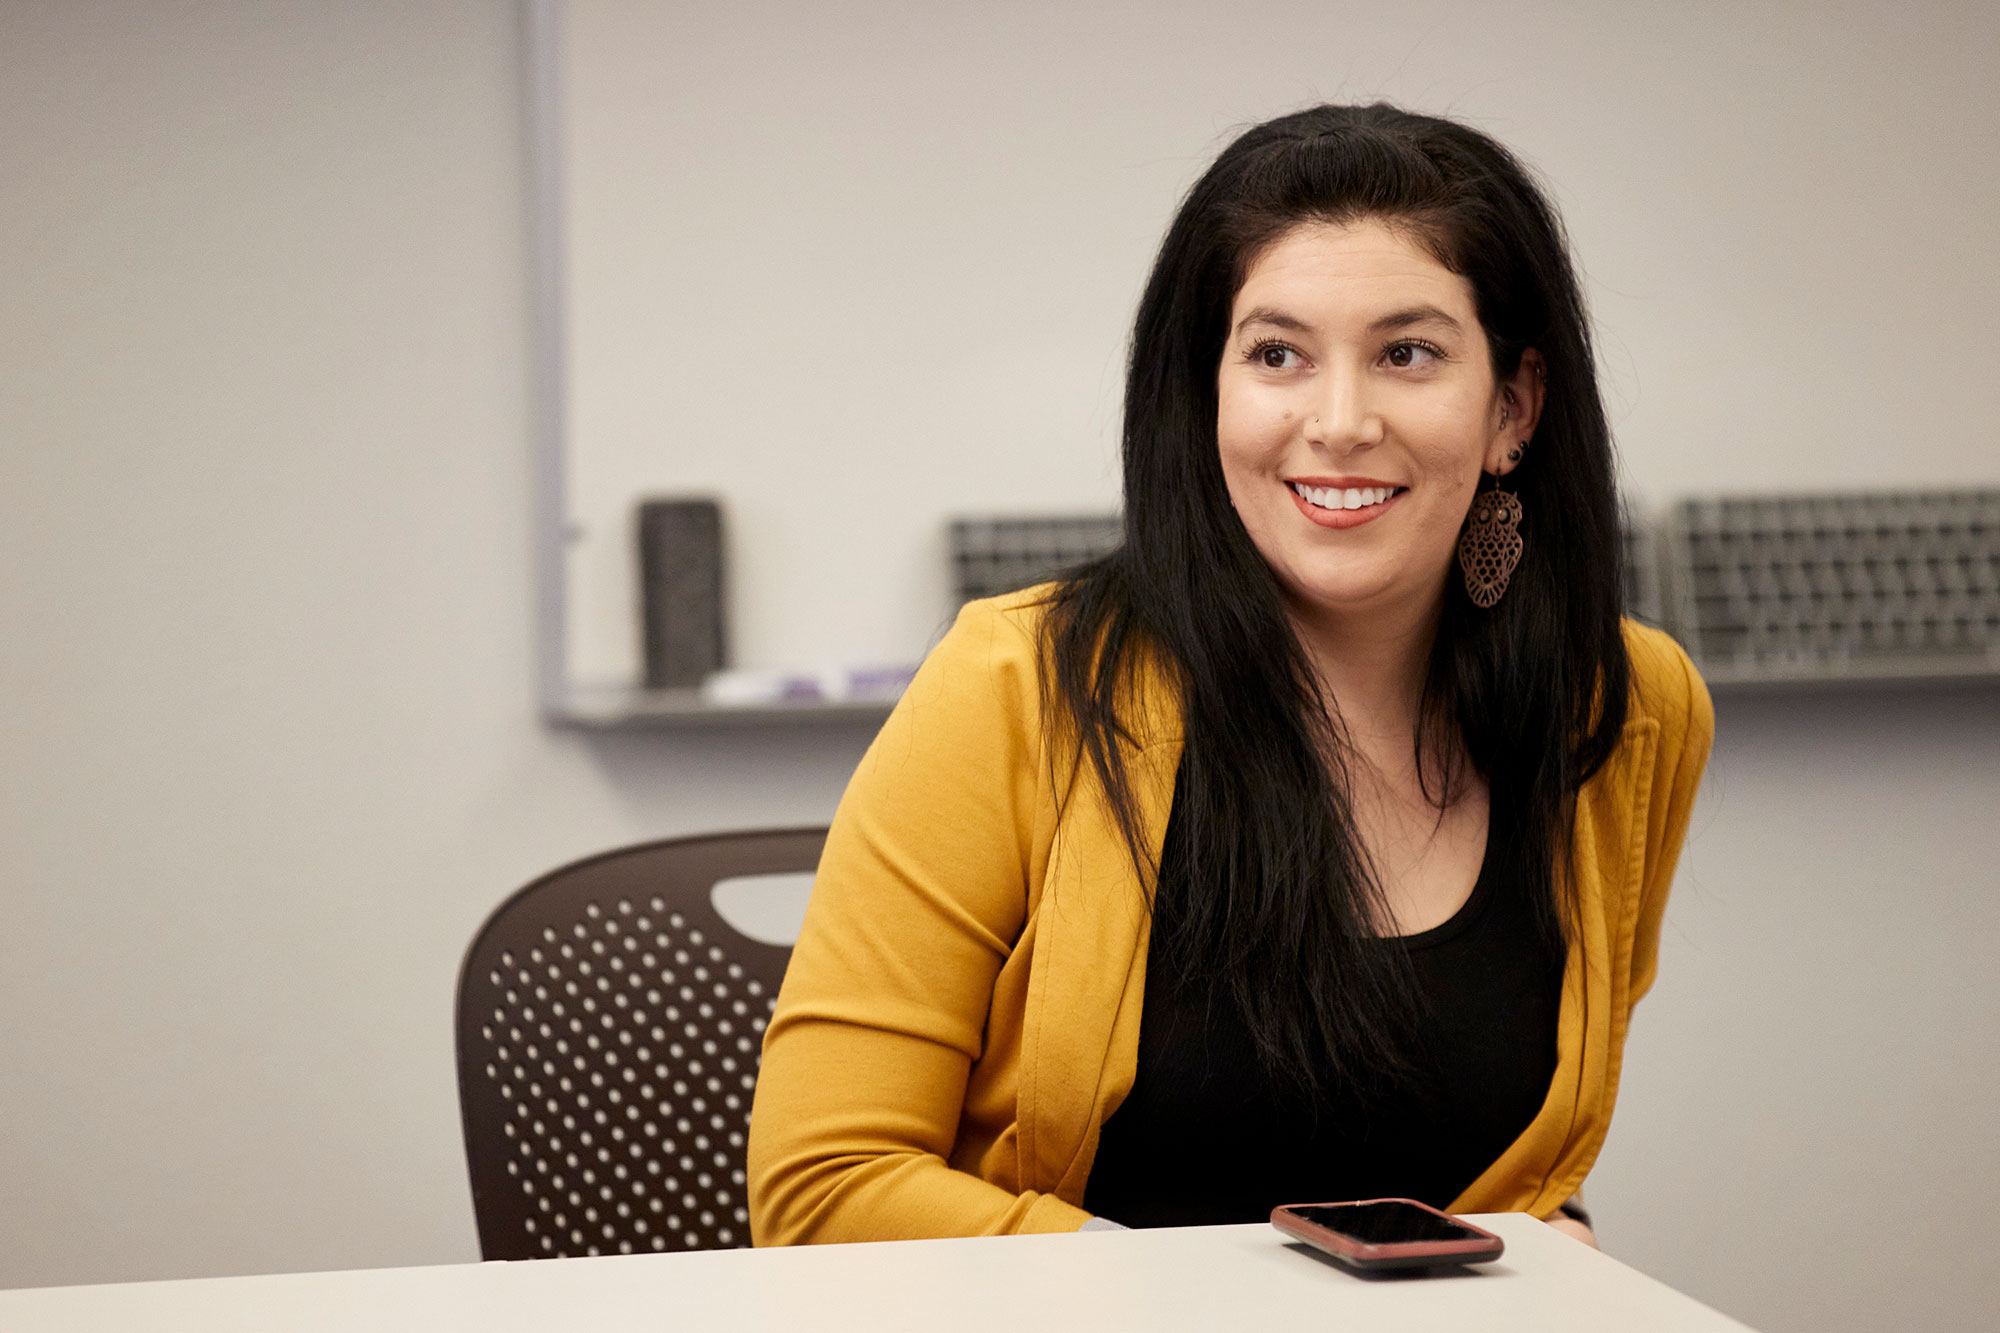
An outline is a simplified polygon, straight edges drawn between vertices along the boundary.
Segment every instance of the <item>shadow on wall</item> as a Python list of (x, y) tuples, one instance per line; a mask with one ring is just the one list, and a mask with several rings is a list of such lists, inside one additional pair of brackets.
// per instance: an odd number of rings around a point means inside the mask
[(583, 748), (639, 828), (658, 828), (659, 835), (829, 823), (848, 780), (880, 725), (874, 720), (858, 723), (676, 730), (579, 731)]
[(2000, 774), (2000, 678), (1967, 681), (1791, 684), (1723, 690), (1715, 698), (1718, 744), (1726, 742), (1730, 750), (1805, 756), (1825, 752), (1847, 761), (1876, 743), (1936, 747), (1939, 765), (1964, 764), (1960, 772)]
[(2000, 1102), (2000, 971), (1991, 964), (1992, 940), (2000, 937), (2000, 687), (1823, 687), (1718, 697), (1716, 746), (1667, 912), (1658, 984), (1635, 1014), (1615, 1123), (1588, 1189), (1607, 1245), (1619, 1258), (1759, 1328), (1840, 1331), (1891, 1327), (1991, 1329), (1996, 1305), (1991, 1280), (1975, 1278), (1962, 1262), (1963, 1217), (1985, 1209), (2000, 1183), (1990, 1107)]

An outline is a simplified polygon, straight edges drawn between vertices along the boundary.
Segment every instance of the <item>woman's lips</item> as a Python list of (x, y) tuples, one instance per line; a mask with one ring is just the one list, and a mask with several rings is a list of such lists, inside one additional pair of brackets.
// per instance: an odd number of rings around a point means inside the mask
[(1369, 522), (1385, 513), (1407, 493), (1407, 489), (1397, 489), (1385, 500), (1353, 509), (1338, 509), (1324, 508), (1306, 499), (1289, 483), (1286, 488), (1294, 503), (1308, 520), (1319, 526), (1334, 529), (1350, 529)]

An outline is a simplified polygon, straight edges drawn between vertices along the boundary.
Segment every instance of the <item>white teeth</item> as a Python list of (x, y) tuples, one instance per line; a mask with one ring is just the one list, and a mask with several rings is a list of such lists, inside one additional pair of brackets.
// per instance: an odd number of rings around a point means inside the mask
[(1396, 493), (1396, 487), (1367, 488), (1328, 488), (1314, 487), (1299, 483), (1292, 483), (1294, 491), (1316, 507), (1337, 510), (1351, 510), (1370, 506), (1384, 502)]

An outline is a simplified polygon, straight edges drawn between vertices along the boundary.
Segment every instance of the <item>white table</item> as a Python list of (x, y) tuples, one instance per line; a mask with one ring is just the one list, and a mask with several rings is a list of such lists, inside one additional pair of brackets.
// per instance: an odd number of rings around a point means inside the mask
[(958, 1333), (1087, 1330), (1255, 1330), (1278, 1333), (1350, 1328), (1379, 1333), (1419, 1330), (1540, 1333), (1741, 1330), (1743, 1326), (1523, 1215), (1504, 1213), (1474, 1219), (1506, 1240), (1507, 1254), (1497, 1263), (1428, 1278), (1358, 1278), (1262, 1225), (615, 1257), (0, 1291), (0, 1328), (9, 1333), (107, 1333), (111, 1330), (186, 1330), (190, 1333), (388, 1333), (395, 1330), (562, 1333), (608, 1330), (771, 1330), (775, 1333), (918, 1330)]

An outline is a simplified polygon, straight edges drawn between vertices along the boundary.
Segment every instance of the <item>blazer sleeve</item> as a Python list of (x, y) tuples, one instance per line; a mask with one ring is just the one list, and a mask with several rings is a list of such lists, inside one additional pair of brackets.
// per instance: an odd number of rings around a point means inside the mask
[(1660, 721), (1660, 740), (1646, 815), (1645, 863), (1631, 964), (1630, 1001), (1634, 1003), (1650, 989), (1656, 974), (1660, 935), (1667, 899), (1713, 737), (1715, 715), (1708, 690), (1682, 647), (1664, 633), (1634, 626), (1628, 637), (1635, 687), (1635, 707)]
[(1076, 1229), (1088, 1215), (1050, 1194), (1014, 1193), (949, 1165), (971, 1068), (981, 1054), (995, 978), (1025, 927), (1044, 789), (1036, 649), (1020, 617), (990, 603), (973, 603), (933, 651), (862, 760), (833, 819), (802, 929), (765, 1040), (748, 1142), (748, 1194), (753, 1240), (760, 1245)]

